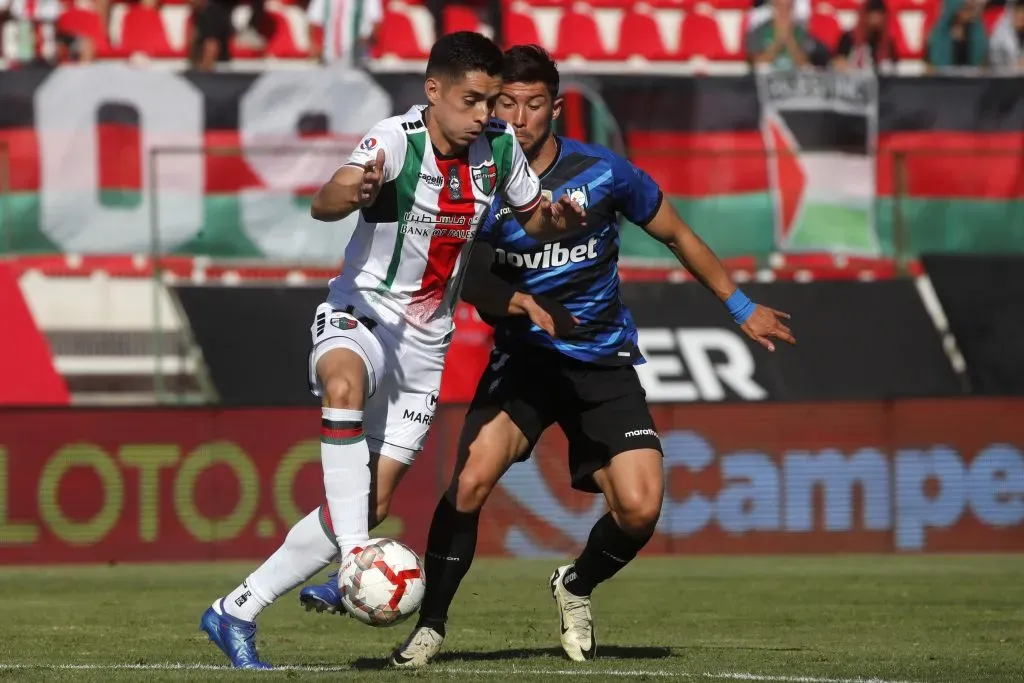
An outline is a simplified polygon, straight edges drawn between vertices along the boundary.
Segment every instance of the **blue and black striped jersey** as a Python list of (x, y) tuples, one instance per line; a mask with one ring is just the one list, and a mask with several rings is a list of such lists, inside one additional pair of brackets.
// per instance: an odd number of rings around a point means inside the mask
[(587, 228), (560, 241), (542, 243), (527, 235), (508, 206), (496, 199), (478, 237), (494, 245), (496, 259), (491, 271), (516, 288), (532, 294), (542, 294), (564, 305), (581, 322), (570, 337), (554, 339), (523, 316), (493, 320), (496, 342), (511, 341), (549, 348), (581, 361), (606, 365), (631, 365), (645, 362), (637, 346), (637, 328), (621, 299), (618, 269), (619, 213), (637, 225), (645, 225), (658, 213), (663, 197), (660, 188), (648, 174), (605, 147), (557, 137), (559, 148), (555, 162), (540, 177), (543, 192), (550, 192), (553, 201), (566, 193), (587, 211)]

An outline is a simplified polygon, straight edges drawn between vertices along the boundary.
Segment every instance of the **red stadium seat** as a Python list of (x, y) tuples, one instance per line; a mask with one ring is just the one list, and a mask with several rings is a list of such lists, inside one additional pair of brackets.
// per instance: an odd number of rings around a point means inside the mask
[(297, 59), (307, 56), (297, 45), (290, 22), (284, 15), (273, 11), (268, 11), (268, 20), (270, 24), (270, 37), (267, 43), (266, 50), (267, 55), (282, 59)]
[(116, 56), (109, 43), (107, 32), (99, 16), (94, 10), (71, 6), (61, 14), (57, 21), (57, 30), (61, 33), (88, 38), (93, 42), (96, 58)]
[(927, 32), (922, 36), (920, 42), (920, 47), (915, 47), (908, 40), (905, 32), (900, 22), (894, 18), (890, 23), (890, 29), (898, 58), (906, 60), (919, 59), (923, 58), (927, 42)]
[(530, 16), (519, 12), (510, 11), (506, 14), (504, 24), (504, 36), (505, 48), (519, 44), (537, 44), (541, 43), (536, 25)]
[(652, 61), (670, 59), (670, 55), (661, 38), (656, 18), (650, 14), (632, 11), (624, 15), (620, 28), (620, 36), (616, 59), (627, 59), (632, 56), (638, 56)]
[(575, 0), (510, 0), (510, 4), (524, 4), (533, 7), (563, 8), (567, 8), (573, 4)]
[(170, 46), (163, 21), (158, 8), (139, 5), (131, 5), (125, 13), (121, 29), (120, 52), (127, 55), (141, 53), (154, 58), (170, 58), (179, 56), (179, 52), (175, 50)]
[(608, 55), (601, 42), (596, 22), (591, 15), (576, 11), (568, 11), (562, 16), (558, 29), (557, 46), (553, 55), (555, 59), (563, 59), (574, 56), (590, 60), (598, 60), (607, 59)]
[(826, 46), (830, 53), (834, 53), (836, 48), (843, 33), (843, 29), (833, 13), (820, 12), (816, 12), (811, 15), (808, 26), (810, 34)]
[(463, 5), (451, 4), (446, 4), (443, 11), (444, 34), (452, 33), (462, 31), (478, 32), (480, 27), (480, 19), (476, 12), (471, 8)]
[[(753, 8), (753, 4), (752, 0), (706, 0), (711, 6), (718, 10), (734, 10), (747, 11)], [(853, 0), (857, 2), (861, 0)]]
[(704, 13), (690, 13), (684, 17), (680, 31), (679, 58), (687, 60), (697, 57), (703, 57), (710, 60), (727, 60), (730, 56), (724, 45), (718, 25), (713, 17)]
[(628, 10), (636, 3), (629, 0), (586, 0), (586, 4), (594, 8), (604, 8)]
[(378, 46), (376, 50), (378, 56), (390, 55), (402, 59), (425, 59), (429, 54), (421, 48), (415, 34), (414, 28), (410, 19), (407, 14), (385, 11), (381, 22)]

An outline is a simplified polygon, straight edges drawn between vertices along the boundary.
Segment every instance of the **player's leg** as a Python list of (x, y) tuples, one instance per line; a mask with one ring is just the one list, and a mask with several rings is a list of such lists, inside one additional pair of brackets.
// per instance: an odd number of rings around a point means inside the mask
[(499, 479), (511, 465), (529, 451), (530, 445), (523, 433), (506, 413), (470, 411), (460, 437), (456, 467), (449, 489), (440, 499), (433, 516), (429, 532), (425, 557), (425, 568), (428, 578), (426, 592), (417, 624), (410, 635), (392, 654), (391, 662), (394, 666), (424, 666), (439, 652), (445, 636), (448, 610), (463, 579), (469, 571), (475, 554), (480, 510)]
[[(371, 500), (376, 502), (371, 506), (368, 527), (371, 531), (387, 518), (395, 491), (408, 468), (406, 463), (386, 457), (381, 457), (379, 453), (371, 453)], [(344, 614), (338, 582), (338, 569), (329, 574), (325, 582), (305, 587), (300, 592), (300, 603), (308, 611), (312, 611)], [(329, 511), (325, 503), (318, 509), (319, 519), (324, 537), (329, 538), (338, 560), (337, 549)], [(308, 580), (313, 575), (309, 575), (302, 580)]]
[[(631, 367), (594, 372), (576, 388), (581, 394), (601, 397), (600, 401), (561, 422), (570, 442), (570, 464), (574, 489), (604, 493), (610, 509), (594, 526), (583, 550), (572, 564), (557, 568), (551, 578), (551, 589), (560, 611), (560, 629), (563, 648), (571, 660), (582, 661), (596, 657), (596, 640), (589, 596), (597, 586), (610, 578), (635, 557), (652, 536), (660, 515), (664, 486), (661, 446), (642, 391)], [(605, 386), (594, 386), (595, 380)]]
[[(379, 336), (387, 365), (392, 371), (380, 378), (377, 392), (367, 400), (366, 440), (375, 455), (371, 486), (376, 504), (369, 521), (370, 528), (380, 523), (388, 514), (395, 491), (405, 473), (425, 444), (435, 412), (444, 363), (445, 346), (431, 347), (401, 339), (384, 331)], [(336, 612), (342, 609), (336, 571), (323, 584), (304, 588), (300, 593), (300, 602), (310, 610)], [(333, 526), (334, 510), (329, 509), (329, 528)]]
[[(202, 627), (219, 647), (226, 652), (234, 665), (240, 668), (265, 668), (255, 648), (255, 620), (263, 610), (278, 598), (314, 576), (338, 558), (338, 546), (325, 503), (301, 519), (288, 533), (282, 545), (235, 589), (215, 602), (204, 615)], [(387, 517), (391, 499), (408, 465), (373, 453), (371, 459), (374, 505), (367, 524), (371, 529)], [(325, 584), (304, 589), (300, 598), (307, 608), (335, 612), (341, 609), (336, 571)], [(307, 591), (315, 590), (315, 594), (307, 595)]]
[(236, 588), (209, 607), (201, 618), (200, 629), (226, 654), (235, 668), (257, 669), (270, 668), (260, 658), (255, 645), (256, 627), (255, 620), (262, 610), (279, 597), (326, 567), (338, 553), (335, 541), (325, 535), (320, 524), (318, 510), (314, 510), (292, 527), (281, 546)]
[(364, 408), (368, 382), (369, 370), (361, 355), (351, 348), (336, 348), (325, 352), (315, 365), (323, 388), (322, 401), (321, 459), (326, 501), (332, 517), (337, 542), (342, 556), (361, 543), (368, 539), (369, 501), (371, 481), (370, 468), (370, 451), (364, 433)]
[(531, 383), (544, 373), (524, 374), (522, 358), (511, 358), (497, 349), (492, 356), (490, 365), (481, 378), (459, 438), (456, 465), (450, 485), (436, 507), (430, 528), (425, 556), (425, 567), (428, 580), (418, 622), (410, 635), (392, 654), (391, 663), (396, 666), (423, 666), (439, 652), (445, 635), (448, 611), (461, 582), (468, 572), (475, 554), (480, 510), (499, 479), (513, 463), (528, 455), (534, 442), (550, 423), (545, 396), (550, 396)]
[(256, 616), (277, 598), (323, 569), (337, 553), (336, 545), (356, 544), (367, 537), (370, 480), (369, 455), (362, 429), (362, 410), (366, 394), (374, 391), (372, 379), (382, 373), (383, 349), (367, 327), (352, 316), (323, 304), (318, 308), (312, 328), (313, 350), (310, 355), (310, 378), (314, 394), (322, 397), (321, 459), (323, 467), (326, 496), (330, 507), (338, 510), (335, 527), (343, 529), (332, 542), (324, 540), (318, 517), (311, 513), (294, 526), (280, 549), (231, 593), (215, 602), (202, 617), (200, 627), (237, 668), (269, 668), (260, 659), (255, 646)]

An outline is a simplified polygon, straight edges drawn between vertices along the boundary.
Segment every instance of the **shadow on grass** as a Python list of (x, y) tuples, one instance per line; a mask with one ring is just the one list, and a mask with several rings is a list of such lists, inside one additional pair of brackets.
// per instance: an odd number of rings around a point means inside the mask
[[(432, 662), (436, 664), (450, 664), (464, 662), (480, 662), (522, 660), (545, 657), (554, 658), (565, 658), (561, 647), (551, 647), (549, 648), (517, 648), (489, 651), (449, 651), (440, 653)], [(598, 649), (598, 660), (612, 660), (616, 659), (633, 660), (662, 659), (672, 657), (671, 648), (605, 645), (600, 645)], [(379, 670), (387, 667), (387, 662), (382, 659), (361, 658), (352, 663), (352, 668), (359, 670)]]

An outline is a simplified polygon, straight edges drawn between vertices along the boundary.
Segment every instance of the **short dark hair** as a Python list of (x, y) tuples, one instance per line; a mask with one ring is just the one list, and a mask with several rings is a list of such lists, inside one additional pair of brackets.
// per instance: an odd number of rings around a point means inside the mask
[(502, 50), (492, 41), (482, 34), (468, 31), (462, 31), (445, 35), (435, 42), (429, 56), (426, 69), (426, 77), (444, 76), (452, 80), (459, 80), (468, 73), (475, 71), (481, 71), (491, 76), (499, 76), (502, 72), (504, 61)]
[(544, 83), (553, 99), (557, 96), (559, 89), (559, 72), (555, 62), (544, 48), (535, 44), (511, 46), (504, 54), (504, 68), (502, 73), (503, 83)]

